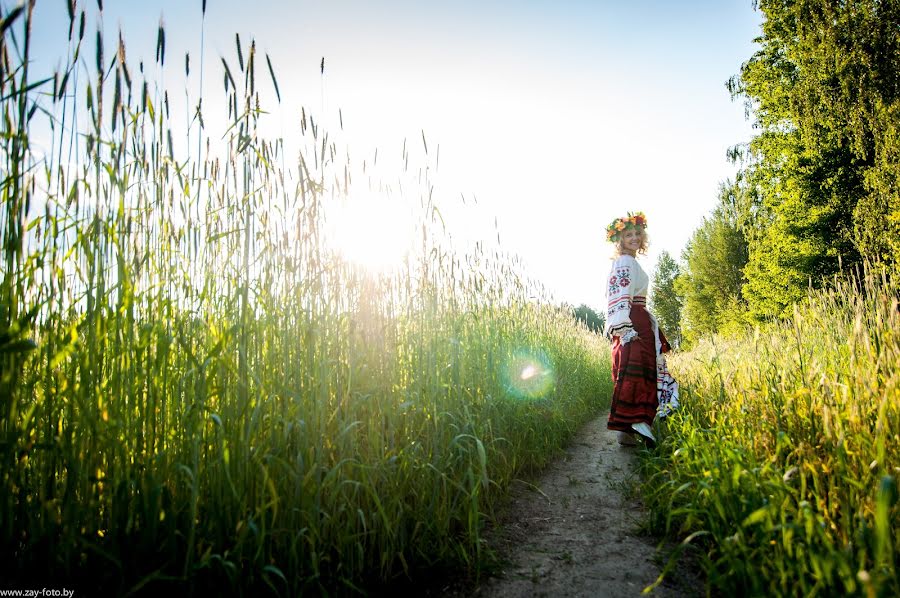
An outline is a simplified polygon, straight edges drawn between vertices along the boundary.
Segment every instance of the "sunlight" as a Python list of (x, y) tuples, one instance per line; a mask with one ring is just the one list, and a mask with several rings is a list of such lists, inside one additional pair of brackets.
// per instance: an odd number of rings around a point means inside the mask
[(539, 399), (549, 397), (555, 388), (556, 380), (554, 369), (551, 361), (546, 353), (540, 350), (532, 350), (524, 348), (519, 348), (509, 357), (503, 368), (503, 376), (504, 384), (510, 397), (521, 399)]
[(328, 216), (326, 222), (326, 239), (331, 249), (346, 260), (373, 272), (387, 273), (402, 266), (408, 253), (412, 251), (416, 231), (412, 214), (402, 201), (375, 194), (364, 194), (343, 200)]
[(521, 380), (528, 380), (533, 377), (538, 373), (536, 368), (532, 365), (527, 365), (523, 370), (520, 376)]

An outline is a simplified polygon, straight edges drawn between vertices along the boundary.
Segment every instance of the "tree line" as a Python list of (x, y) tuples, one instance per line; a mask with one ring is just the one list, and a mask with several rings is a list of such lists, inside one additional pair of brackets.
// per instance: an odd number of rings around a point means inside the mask
[(754, 3), (763, 16), (761, 34), (754, 40), (758, 48), (726, 85), (733, 99), (742, 101), (756, 132), (751, 141), (729, 149), (729, 157), (739, 166), (736, 177), (721, 184), (718, 204), (694, 232), (682, 253), (680, 265), (665, 251), (658, 260), (652, 293), (655, 311), (664, 327), (678, 331), (677, 340), (687, 346), (704, 336), (787, 315), (797, 301), (834, 275), (869, 260), (895, 267), (900, 261), (900, 0), (760, 0)]

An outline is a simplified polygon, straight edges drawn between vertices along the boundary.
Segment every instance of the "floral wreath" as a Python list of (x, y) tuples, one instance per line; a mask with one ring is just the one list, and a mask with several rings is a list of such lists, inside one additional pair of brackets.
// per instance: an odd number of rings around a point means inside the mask
[(620, 239), (620, 233), (625, 230), (632, 229), (647, 229), (647, 219), (643, 212), (628, 212), (628, 217), (618, 217), (606, 227), (606, 231), (607, 241), (612, 242), (618, 242)]

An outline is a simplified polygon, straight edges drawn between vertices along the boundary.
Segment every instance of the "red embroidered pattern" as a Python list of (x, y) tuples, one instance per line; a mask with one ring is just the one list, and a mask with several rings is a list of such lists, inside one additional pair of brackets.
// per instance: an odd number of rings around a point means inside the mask
[(608, 296), (619, 293), (619, 287), (623, 289), (631, 285), (630, 274), (630, 268), (626, 267), (617, 267), (615, 273), (610, 276), (609, 281)]

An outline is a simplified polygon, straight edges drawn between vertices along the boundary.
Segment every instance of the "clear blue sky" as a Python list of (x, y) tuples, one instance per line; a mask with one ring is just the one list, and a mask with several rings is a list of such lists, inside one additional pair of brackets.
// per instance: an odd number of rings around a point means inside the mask
[[(271, 57), (284, 98), (270, 118), (288, 139), (294, 134), (301, 105), (332, 128), (341, 109), (346, 141), (357, 155), (399, 155), (404, 139), (420, 142), (423, 129), (432, 148), (440, 145), (440, 166), (435, 176), (436, 192), (450, 227), (459, 227), (458, 237), (492, 236), (496, 216), (504, 249), (520, 255), (529, 273), (548, 287), (558, 300), (602, 306), (609, 251), (602, 232), (609, 220), (629, 210), (643, 210), (649, 219), (652, 248), (644, 267), (650, 271), (663, 248), (678, 257), (690, 235), (716, 203), (718, 185), (735, 171), (724, 155), (729, 146), (749, 140), (752, 132), (740, 102), (731, 102), (724, 84), (752, 54), (761, 19), (749, 0), (657, 1), (481, 1), (433, 2), (406, 0), (208, 1), (205, 28), (205, 87), (221, 98), (221, 55), (234, 62), (235, 32)], [(130, 63), (153, 64), (158, 22), (163, 17), (167, 36), (167, 86), (183, 88), (184, 53), (191, 53), (193, 86), (199, 74), (201, 0), (105, 0), (102, 18), (107, 56), (111, 57), (119, 28), (123, 29)], [(37, 0), (34, 36), (38, 67), (51, 68), (64, 51), (67, 17), (63, 1)], [(100, 19), (95, 1), (79, 1), (89, 14), (89, 33)], [(478, 199), (477, 208), (461, 206), (460, 194)], [(93, 61), (93, 38), (86, 54)], [(325, 57), (325, 77), (318, 69)]]

